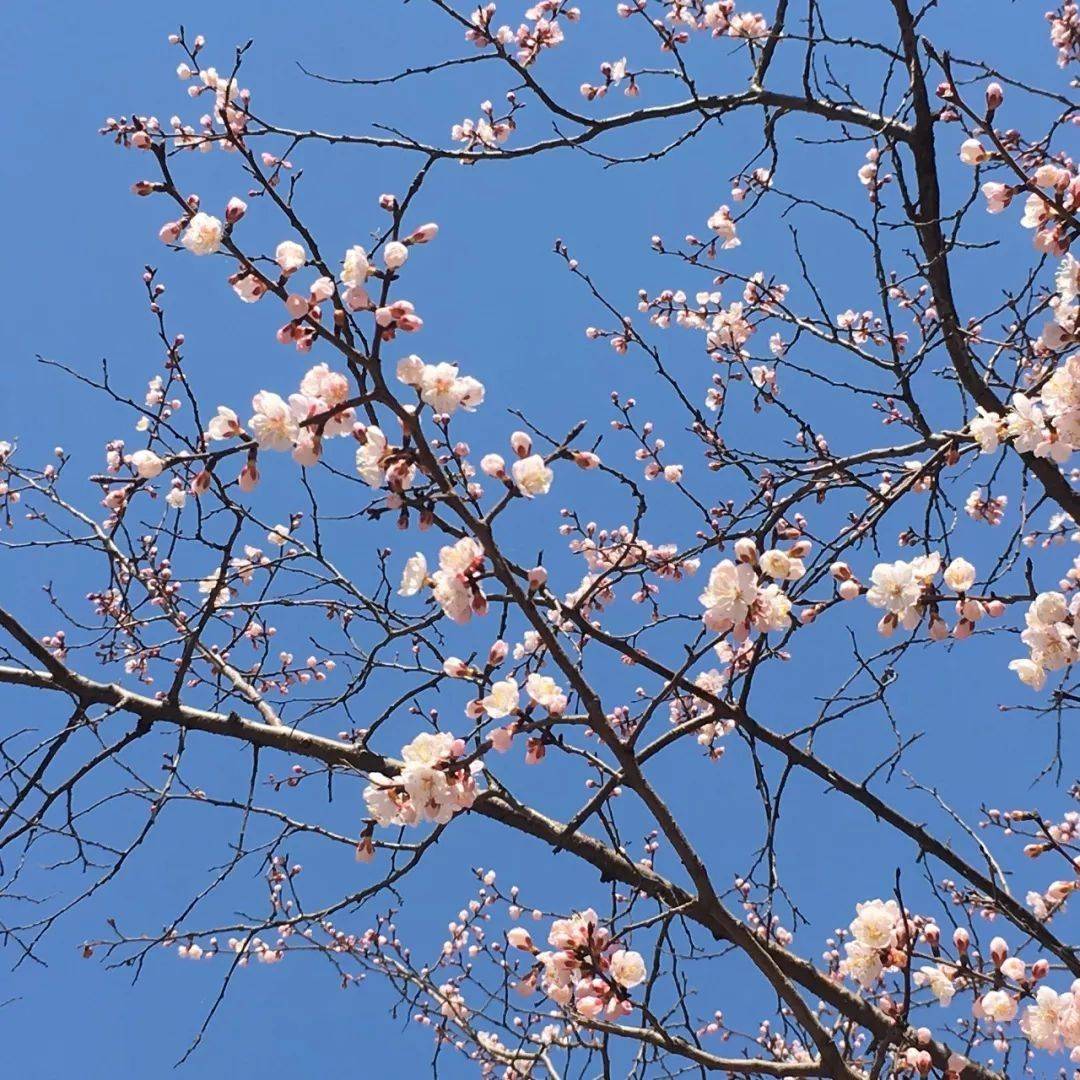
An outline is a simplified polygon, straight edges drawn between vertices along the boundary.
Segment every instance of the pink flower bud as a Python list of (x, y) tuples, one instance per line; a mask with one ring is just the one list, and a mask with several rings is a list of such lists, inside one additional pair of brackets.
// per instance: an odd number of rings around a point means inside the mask
[(259, 482), (260, 476), (256, 463), (252, 461), (248, 461), (242, 469), (239, 475), (238, 482), (240, 489), (244, 492), (249, 492), (253, 490)]
[(996, 82), (991, 82), (986, 89), (986, 100), (987, 108), (994, 111), (1002, 105), (1004, 98), (1004, 94), (1003, 89), (1000, 84)]
[(230, 224), (234, 224), (243, 218), (247, 210), (247, 204), (239, 198), (234, 196), (227, 202), (225, 214), (226, 222)]
[(737, 540), (734, 545), (735, 558), (740, 562), (753, 564), (757, 562), (758, 555), (757, 547), (753, 539), (749, 537), (744, 537)]
[(317, 304), (322, 303), (328, 300), (333, 296), (334, 290), (334, 282), (328, 277), (323, 276), (318, 278), (311, 286), (309, 297), (311, 304)]
[(439, 227), (437, 223), (431, 222), (423, 225), (413, 232), (409, 238), (409, 242), (413, 244), (422, 244), (427, 243), (434, 239), (438, 233)]
[(995, 964), (1000, 967), (1008, 955), (1008, 946), (1006, 941), (999, 936), (992, 939), (990, 945), (990, 955)]
[(308, 312), (310, 306), (307, 299), (298, 294), (290, 294), (285, 301), (286, 308), (291, 318), (295, 320), (304, 317)]
[(489, 732), (489, 738), (493, 748), (500, 753), (504, 753), (511, 747), (514, 733), (514, 725), (507, 725), (507, 726), (496, 728)]
[(535, 947), (528, 931), (523, 927), (513, 927), (507, 933), (507, 942), (511, 947), (530, 952), (535, 952)]
[(532, 445), (531, 438), (526, 432), (516, 431), (511, 435), (510, 442), (511, 448), (519, 458), (525, 458), (531, 453)]

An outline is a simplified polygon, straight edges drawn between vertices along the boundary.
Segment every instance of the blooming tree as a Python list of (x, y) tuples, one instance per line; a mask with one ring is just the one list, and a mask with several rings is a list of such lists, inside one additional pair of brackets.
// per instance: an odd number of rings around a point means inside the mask
[[(1080, 446), (1080, 172), (1067, 143), (1080, 117), (1068, 74), (1080, 57), (1080, 10), (1071, 2), (1050, 13), (1042, 84), (963, 53), (948, 14), (900, 0), (871, 4), (876, 35), (845, 29), (839, 0), (781, 0), (762, 12), (729, 0), (628, 0), (613, 7), (542, 0), (523, 12), (429, 0), (448, 34), (446, 59), (351, 83), (431, 81), (465, 65), (483, 103), (433, 142), (408, 134), (408, 112), (366, 134), (286, 126), (265, 115), (243, 76), (248, 47), (218, 51), (182, 30), (172, 37), (184, 99), (168, 123), (147, 114), (110, 118), (101, 130), (127, 157), (165, 248), (142, 282), (161, 357), (143, 390), (76, 367), (71, 373), (130, 415), (88, 471), (94, 498), (70, 476), (82, 466), (62, 449), (44, 467), (0, 443), (0, 490), (9, 545), (33, 559), (81, 558), (83, 596), (48, 591), (51, 624), (0, 606), (1, 678), (14, 702), (64, 702), (52, 729), (4, 723), (0, 788), (3, 940), (24, 959), (72, 925), (82, 902), (110, 887), (181, 806), (219, 815), (230, 852), (157, 929), (125, 915), (80, 932), (84, 953), (129, 967), (197, 960), (221, 986), (206, 1027), (245, 966), (327, 960), (343, 986), (382, 984), (436, 1043), (492, 1077), (716, 1073), (772, 1077), (1013, 1076), (1080, 1061), (1080, 960), (1067, 908), (1080, 879), (1080, 792), (1061, 790), (1080, 652), (1080, 504), (1073, 456)], [(601, 355), (556, 428), (527, 409), (484, 417), (502, 372), (444, 356), (410, 272), (455, 240), (425, 213), (425, 196), (453, 166), (513, 173), (517, 159), (577, 152), (614, 168), (667, 160), (740, 124), (742, 162), (679, 192), (686, 237), (647, 236), (663, 286), (615, 296), (558, 239), (554, 255), (597, 311), (579, 347)], [(1054, 721), (1042, 804), (996, 810), (992, 795), (971, 823), (906, 764), (918, 731), (949, 722), (905, 714), (902, 686), (942, 676), (942, 660), (971, 681), (990, 663), (1012, 670), (1018, 722)], [(804, 918), (784, 875), (784, 821), (794, 799), (804, 819), (841, 804), (906, 855), (869, 898), (828, 881), (831, 934)], [(265, 332), (267, 356), (240, 364), (250, 400), (221, 401), (194, 377), (161, 280), (171, 266), (234, 298), (236, 316)], [(331, 150), (377, 172), (389, 160), (411, 162), (412, 181), (324, 236), (307, 222), (319, 164)], [(486, 853), (440, 947), (422, 955), (401, 929), (414, 879), (439, 880), (461, 835)], [(573, 95), (544, 69), (592, 19), (612, 46)], [(836, 274), (800, 242), (799, 220), (820, 217), (861, 259), (855, 278)], [(548, 880), (505, 886), (492, 834), (528, 849)], [(735, 851), (716, 843), (729, 802), (760, 804), (758, 830)], [(261, 871), (262, 918), (218, 904), (249, 868)], [(787, 164), (811, 143), (842, 183)], [(849, 650), (851, 672), (824, 688), (821, 654)], [(649, 384), (650, 404), (608, 386), (629, 370)], [(755, 240), (771, 223), (792, 223), (785, 253)], [(839, 765), (837, 731), (869, 756), (852, 771)], [(1010, 244), (1007, 270), (984, 273), (995, 243)], [(344, 895), (326, 892), (343, 861), (356, 882)], [(743, 985), (759, 989), (747, 1021)]]

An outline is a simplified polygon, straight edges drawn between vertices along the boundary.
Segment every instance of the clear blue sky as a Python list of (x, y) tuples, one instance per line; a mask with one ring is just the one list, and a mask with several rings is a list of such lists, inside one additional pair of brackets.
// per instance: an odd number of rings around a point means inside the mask
[[(304, 77), (295, 62), (335, 75), (382, 75), (407, 64), (466, 53), (460, 31), (419, 0), (231, 5), (197, 0), (168, 4), (42, 2), (8, 6), (0, 19), (7, 45), (0, 77), (9, 105), (3, 165), (6, 307), (0, 438), (18, 438), (26, 460), (42, 461), (58, 441), (74, 454), (79, 476), (98, 469), (104, 440), (130, 430), (120, 414), (34, 358), (37, 353), (89, 372), (108, 356), (116, 381), (138, 396), (159, 362), (139, 279), (145, 262), (161, 266), (173, 329), (186, 332), (190, 370), (209, 398), (241, 406), (260, 386), (290, 390), (300, 370), (296, 356), (272, 342), (272, 314), (240, 309), (213, 268), (168, 253), (156, 239), (162, 208), (128, 193), (146, 163), (95, 134), (109, 114), (193, 112), (172, 72), (180, 57), (165, 42), (180, 11), (189, 32), (206, 34), (210, 61), (225, 69), (234, 44), (256, 39), (244, 70), (258, 111), (281, 122), (360, 132), (379, 119), (437, 140), (504, 84), (476, 67), (386, 91), (328, 87)], [(608, 170), (580, 153), (470, 170), (443, 164), (425, 190), (417, 219), (441, 223), (440, 241), (416, 256), (413, 291), (428, 327), (414, 345), (428, 360), (453, 359), (488, 384), (490, 400), (467, 433), (474, 447), (504, 437), (515, 424), (502, 410), (526, 405), (540, 426), (561, 430), (588, 414), (605, 430), (609, 389), (635, 393), (660, 424), (676, 415), (643, 370), (586, 341), (581, 330), (600, 314), (550, 251), (560, 235), (615, 300), (630, 309), (638, 287), (706, 286), (648, 255), (649, 236), (701, 232), (747, 152), (754, 125), (735, 122), (654, 166)], [(128, 930), (164, 924), (226, 851), (219, 823), (207, 815), (176, 821), (117, 888), (56, 926), (42, 953), (49, 963), (0, 972), (0, 1026), (0, 1073), (32, 1080), (168, 1075), (219, 988), (217, 969), (155, 954), (139, 981), (79, 958), (78, 946), (115, 914)], [(296, 958), (281, 966), (243, 971), (188, 1073), (203, 1077), (425, 1074), (432, 1054), (429, 1037), (388, 1016), (379, 988), (342, 993), (324, 963)], [(931, 732), (906, 761), (924, 783), (947, 783), (960, 811), (974, 817), (983, 796), (1005, 805), (1028, 798), (1026, 786), (1052, 751), (1048, 726), (997, 712), (997, 703), (1023, 697), (1003, 666), (1014, 650), (996, 640), (970, 644), (960, 680), (948, 651), (928, 653), (921, 676), (904, 679), (892, 701), (903, 730)], [(814, 926), (798, 939), (807, 956), (819, 955), (827, 929), (849, 920), (855, 901), (889, 893), (894, 867), (913, 853), (802, 779), (788, 796), (781, 851), (788, 883)], [(496, 865), (502, 882), (532, 883), (534, 902), (563, 909), (604, 901), (600, 883), (517, 839), (508, 844), (482, 822), (460, 822), (450, 832), (438, 875), (419, 875), (401, 921), (421, 950), (472, 893), (468, 865)], [(306, 174), (299, 205), (330, 251), (362, 241), (375, 224), (378, 192), (403, 190), (416, 162), (386, 152), (310, 150), (302, 158)], [(657, 773), (673, 801), (708, 827), (704, 847), (726, 884), (757, 835), (759, 812), (749, 796), (744, 750), (735, 746), (721, 767), (679, 755)], [(993, 56), (1021, 76), (1052, 77), (1052, 56), (1036, 6), (994, 3), (995, 19), (970, 20), (984, 5), (968, 1), (935, 16), (942, 41)], [(811, 698), (837, 684), (851, 665), (842, 621), (820, 635), (814, 656), (758, 698), (762, 716), (781, 729), (817, 711)], [(808, 216), (799, 220), (810, 261), (829, 284), (832, 311), (873, 306), (873, 284), (842, 241)], [(3, 553), (5, 592), (41, 633), (54, 628), (39, 595), (46, 579), (76, 598), (87, 589), (76, 565)], [(567, 88), (593, 78), (605, 53), (589, 20), (611, 27), (610, 3), (584, 0), (587, 23), (541, 68)], [(785, 225), (768, 213), (753, 224), (730, 263), (742, 273), (762, 268), (795, 278)], [(858, 774), (888, 742), (886, 719), (860, 719), (828, 742), (831, 759)], [(831, 155), (791, 151), (793, 178), (809, 168), (820, 185), (851, 188), (848, 206), (863, 211), (854, 177), (862, 152), (847, 147)], [(242, 187), (225, 154), (186, 167), (185, 181), (216, 206)], [(981, 295), (1019, 242), (1015, 230), (979, 225), (1009, 239), (1003, 251), (967, 261), (963, 296)], [(735, 1001), (720, 981), (702, 986), (701, 1012), (723, 1007), (752, 1024), (771, 1004), (759, 988)], [(346, 853), (334, 864), (304, 860), (328, 896), (357, 887), (366, 872)], [(247, 778), (248, 757), (217, 746), (199, 777), (224, 789)], [(532, 508), (518, 519), (521, 545), (557, 550), (550, 514)], [(705, 387), (697, 341), (683, 335), (665, 342), (699, 397)], [(354, 830), (359, 810), (300, 794), (294, 808)], [(33, 697), (8, 698), (3, 714), (45, 726), (57, 720)], [(285, 508), (284, 470), (269, 469), (262, 497), (277, 521)], [(907, 795), (898, 775), (891, 793), (918, 817), (932, 817), (933, 807)], [(848, 618), (873, 648), (871, 614), (862, 606)], [(548, 809), (565, 813), (582, 792), (552, 792)], [(472, 1066), (444, 1056), (443, 1076), (472, 1075)], [(626, 696), (628, 675), (613, 671), (607, 690)], [(636, 34), (632, 62), (656, 62)], [(247, 900), (258, 910), (262, 885), (252, 878)], [(872, 417), (843, 418), (872, 431)], [(867, 5), (848, 0), (853, 22)], [(670, 541), (660, 521), (650, 539)]]

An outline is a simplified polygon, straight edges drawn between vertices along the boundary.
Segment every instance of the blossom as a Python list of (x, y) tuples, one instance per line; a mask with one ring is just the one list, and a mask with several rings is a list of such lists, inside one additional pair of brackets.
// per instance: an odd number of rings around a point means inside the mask
[(611, 955), (609, 972), (612, 978), (622, 986), (629, 989), (639, 984), (645, 980), (647, 974), (643, 958), (640, 954), (634, 951), (619, 949)]
[(147, 479), (152, 479), (160, 475), (164, 467), (164, 463), (160, 457), (152, 451), (144, 449), (134, 452), (131, 456), (131, 464), (140, 478)]
[(301, 245), (293, 241), (286, 240), (277, 245), (275, 259), (283, 274), (288, 275), (303, 267), (306, 262), (306, 252)]
[(1012, 398), (1010, 410), (1006, 417), (1006, 428), (1009, 436), (1013, 438), (1016, 449), (1022, 453), (1037, 452), (1039, 448), (1049, 437), (1043, 412), (1036, 400), (1022, 393), (1015, 393)]
[(916, 579), (911, 566), (903, 561), (897, 561), (891, 564), (887, 563), (877, 564), (871, 574), (872, 585), (866, 593), (866, 599), (872, 606), (885, 609), (889, 612), (901, 617), (921, 599), (922, 587)]
[(700, 595), (699, 600), (706, 609), (704, 619), (706, 627), (721, 633), (732, 626), (746, 621), (751, 607), (757, 596), (757, 575), (753, 568), (745, 563), (736, 564), (728, 560), (723, 560), (711, 571), (705, 591)]
[(913, 979), (916, 985), (928, 987), (938, 1000), (939, 1004), (943, 1007), (949, 1006), (955, 994), (956, 990), (952, 977), (954, 969), (942, 964), (932, 966), (926, 964), (913, 974)]
[(472, 771), (455, 764), (464, 746), (449, 732), (422, 732), (402, 749), (403, 768), (398, 776), (390, 777), (380, 773), (371, 773), (363, 797), (369, 814), (381, 825), (417, 825), (422, 819), (445, 824), (458, 812), (471, 806), (477, 794)]
[(403, 573), (398, 594), (406, 597), (415, 595), (421, 589), (427, 578), (428, 570), (427, 562), (423, 554), (418, 552), (407, 560)]
[(978, 1001), (982, 1015), (995, 1022), (1002, 1023), (1010, 1021), (1017, 1015), (1017, 1002), (1013, 997), (1003, 990), (991, 990)]
[(254, 413), (249, 422), (249, 426), (258, 445), (264, 449), (285, 451), (290, 449), (298, 434), (299, 428), (290, 406), (278, 394), (263, 390), (256, 394), (251, 401)]
[(960, 150), (960, 159), (965, 164), (973, 166), (980, 164), (988, 159), (989, 155), (985, 148), (979, 140), (974, 138), (969, 138), (962, 143)]
[(482, 472), (489, 476), (496, 477), (500, 477), (504, 475), (505, 471), (505, 461), (502, 456), (494, 453), (490, 453), (483, 456), (480, 463), (480, 467)]
[(532, 700), (546, 709), (553, 715), (560, 714), (566, 708), (567, 700), (565, 693), (551, 677), (542, 675), (538, 673), (532, 673), (527, 677), (525, 687), (527, 693)]
[(413, 765), (434, 766), (444, 759), (449, 757), (454, 743), (454, 736), (450, 733), (421, 733), (409, 744), (402, 749), (402, 758), (407, 765)]
[(519, 704), (519, 691), (517, 682), (513, 677), (493, 683), (489, 694), (481, 700), (480, 704), (488, 716), (493, 719), (502, 719), (516, 711)]
[(537, 453), (515, 461), (512, 467), (512, 473), (513, 479), (520, 493), (529, 498), (539, 495), (548, 494), (553, 480), (553, 471), (546, 465), (542, 456)]
[(976, 408), (978, 415), (970, 422), (969, 429), (972, 437), (979, 446), (981, 453), (992, 453), (998, 448), (1003, 428), (1003, 419), (1000, 414), (988, 412), (980, 406)]
[(430, 405), (437, 413), (450, 415), (460, 407), (472, 412), (483, 401), (485, 390), (483, 384), (471, 377), (459, 377), (457, 366), (446, 362), (433, 365), (424, 365), (419, 374), (419, 387), (421, 400)]
[(388, 450), (387, 438), (379, 427), (373, 425), (366, 428), (365, 440), (356, 451), (356, 469), (364, 482), (373, 487), (380, 487), (385, 477), (384, 458)]
[(292, 396), (290, 400), (299, 411), (298, 419), (320, 416), (334, 409), (333, 415), (317, 424), (320, 437), (330, 438), (336, 435), (344, 436), (351, 433), (356, 412), (351, 408), (343, 408), (349, 397), (349, 381), (343, 374), (331, 370), (325, 362), (311, 367), (300, 383), (301, 394)]
[(883, 901), (876, 899), (856, 905), (857, 916), (848, 927), (853, 937), (861, 946), (872, 949), (883, 949), (889, 947), (894, 943), (896, 927), (902, 915), (895, 900)]
[(404, 265), (408, 258), (409, 253), (406, 245), (398, 241), (391, 241), (385, 247), (383, 251), (383, 260), (388, 269), (395, 270)]
[(1055, 288), (1065, 302), (1070, 302), (1080, 298), (1080, 261), (1071, 254), (1067, 254), (1059, 265), (1055, 275)]
[(761, 13), (736, 13), (731, 16), (727, 29), (728, 36), (746, 38), (752, 40), (767, 36), (770, 31), (767, 20)]
[(739, 246), (741, 242), (738, 237), (736, 224), (727, 205), (723, 205), (707, 220), (707, 227), (715, 233), (724, 241), (722, 245), (723, 249), (730, 249)]
[(200, 211), (191, 218), (181, 239), (182, 244), (195, 255), (205, 255), (214, 253), (219, 250), (223, 233), (223, 226), (220, 219)]
[(341, 278), (342, 282), (350, 286), (359, 287), (363, 286), (371, 272), (371, 268), (364, 247), (354, 246), (347, 250), (344, 257)]
[(760, 556), (760, 567), (763, 573), (777, 580), (796, 580), (805, 575), (805, 567), (802, 559), (793, 557), (788, 553), (775, 549), (769, 549)]
[(218, 607), (226, 603), (232, 598), (233, 590), (226, 585), (224, 572), (219, 568), (199, 581), (198, 588), (200, 594), (211, 596), (213, 606)]
[(243, 429), (239, 423), (237, 415), (231, 408), (218, 405), (216, 414), (210, 421), (208, 425), (208, 434), (210, 438), (217, 441), (224, 440), (243, 433)]
[(853, 979), (861, 986), (868, 989), (874, 985), (884, 970), (879, 950), (870, 949), (856, 941), (845, 943), (845, 957), (840, 963), (840, 972)]
[(475, 576), (483, 564), (483, 550), (476, 541), (467, 536), (453, 544), (440, 548), (439, 568), (432, 576), (434, 596), (446, 615), (455, 622), (461, 623), (468, 622), (474, 609), (483, 610), (486, 603)]
[(1036, 1004), (1027, 1007), (1021, 1017), (1020, 1022), (1021, 1029), (1035, 1047), (1050, 1051), (1056, 1051), (1061, 1045), (1061, 1024), (1068, 1012), (1073, 1009), (1073, 995), (1066, 993), (1061, 995), (1046, 985), (1039, 987), (1036, 993)]
[(267, 539), (270, 544), (279, 547), (283, 546), (293, 538), (288, 527), (282, 524), (278, 524), (273, 527), (268, 534)]
[(970, 590), (975, 581), (975, 568), (971, 563), (962, 558), (955, 558), (944, 571), (944, 581), (949, 588), (959, 593), (965, 593)]
[(1009, 206), (1012, 198), (1012, 193), (1006, 184), (995, 182), (987, 182), (982, 185), (981, 190), (987, 201), (987, 211), (992, 214), (1000, 213)]
[(468, 622), (472, 612), (472, 594), (466, 583), (454, 576), (441, 571), (436, 571), (433, 576), (433, 594), (436, 601), (451, 620), (458, 623)]

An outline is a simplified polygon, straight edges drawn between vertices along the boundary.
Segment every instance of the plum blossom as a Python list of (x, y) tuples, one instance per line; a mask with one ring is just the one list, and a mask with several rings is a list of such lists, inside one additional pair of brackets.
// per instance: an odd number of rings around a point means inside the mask
[(620, 949), (614, 952), (611, 957), (609, 970), (612, 978), (622, 986), (628, 989), (640, 984), (647, 977), (647, 973), (643, 958), (637, 952)]
[(428, 567), (426, 559), (423, 554), (418, 552), (407, 560), (403, 573), (400, 586), (397, 593), (404, 597), (412, 596), (418, 593), (426, 581), (428, 573)]
[(550, 490), (553, 479), (553, 472), (546, 464), (542, 456), (538, 454), (534, 454), (515, 461), (511, 470), (513, 478), (519, 492), (527, 498), (547, 494)]
[(434, 595), (436, 601), (450, 620), (459, 623), (469, 622), (473, 612), (482, 613), (486, 610), (486, 602), (477, 577), (483, 565), (483, 550), (477, 542), (468, 536), (453, 544), (440, 548), (439, 567), (432, 575)]
[(181, 238), (181, 244), (195, 255), (213, 254), (219, 250), (223, 233), (223, 225), (219, 218), (199, 211), (190, 220)]
[(1021, 681), (1035, 690), (1041, 690), (1045, 684), (1047, 671), (1060, 670), (1080, 658), (1076, 629), (1076, 615), (1080, 596), (1068, 603), (1064, 595), (1058, 592), (1045, 592), (1038, 595), (1028, 608), (1025, 617), (1026, 627), (1019, 637), (1029, 650), (1029, 657), (1011, 661), (1009, 665)]
[(490, 693), (482, 699), (480, 703), (485, 713), (492, 719), (502, 719), (517, 711), (519, 703), (519, 687), (514, 677), (492, 683)]
[(1018, 1008), (1016, 999), (1004, 990), (992, 990), (985, 994), (978, 1003), (981, 1014), (991, 1021), (998, 1023), (1005, 1023), (1012, 1020), (1016, 1016)]
[(956, 992), (956, 987), (953, 980), (954, 969), (950, 965), (939, 964), (937, 965), (924, 965), (914, 972), (913, 979), (916, 986), (928, 987), (942, 1007), (949, 1007)]
[(350, 248), (346, 251), (343, 261), (341, 279), (344, 284), (354, 287), (362, 287), (371, 273), (371, 266), (364, 248), (358, 245)]
[(145, 479), (153, 479), (160, 475), (164, 467), (164, 463), (160, 457), (152, 451), (144, 449), (137, 451), (131, 455), (131, 464), (140, 478)]
[(965, 164), (973, 166), (978, 165), (988, 160), (989, 155), (985, 148), (979, 140), (974, 138), (969, 138), (962, 143), (960, 150), (960, 159)]
[(397, 776), (390, 777), (380, 773), (371, 773), (363, 795), (367, 811), (379, 825), (414, 826), (425, 820), (445, 825), (457, 812), (472, 807), (477, 791), (472, 767), (454, 765), (464, 752), (464, 744), (450, 733), (425, 733), (420, 734), (402, 749), (403, 768)]
[(280, 243), (276, 248), (275, 259), (283, 274), (290, 275), (304, 266), (306, 262), (306, 253), (303, 247), (296, 242), (287, 240)]
[(712, 569), (705, 591), (699, 596), (699, 601), (706, 609), (702, 619), (707, 628), (718, 633), (733, 632), (736, 640), (743, 641), (753, 627), (762, 633), (786, 629), (790, 624), (790, 600), (777, 585), (760, 586), (756, 570), (747, 563), (735, 563), (725, 558)]
[(418, 390), (422, 400), (440, 414), (451, 415), (460, 407), (473, 412), (484, 400), (485, 387), (477, 380), (469, 376), (461, 377), (457, 366), (449, 363), (425, 364), (417, 356), (408, 356), (398, 363), (397, 374), (399, 381)]
[(527, 693), (532, 700), (546, 709), (553, 715), (561, 714), (565, 710), (567, 703), (567, 698), (565, 693), (551, 677), (542, 675), (538, 673), (532, 673), (527, 677), (525, 687)]
[(739, 246), (742, 241), (738, 238), (736, 224), (727, 205), (723, 205), (710, 216), (707, 222), (707, 227), (715, 233), (723, 242), (722, 247), (726, 250)]
[(359, 475), (370, 487), (381, 487), (385, 482), (395, 491), (404, 491), (411, 487), (415, 474), (415, 465), (409, 459), (396, 455), (395, 449), (389, 443), (382, 429), (374, 424), (363, 429), (361, 443), (356, 452), (356, 468)]
[(868, 989), (874, 986), (884, 970), (884, 966), (879, 950), (869, 948), (856, 941), (845, 942), (845, 957), (839, 964), (841, 973), (857, 982), (861, 986)]
[(407, 260), (409, 254), (407, 246), (399, 241), (392, 241), (387, 244), (383, 250), (383, 261), (387, 268), (391, 270), (396, 270), (403, 266)]
[(902, 618), (920, 601), (922, 594), (922, 586), (916, 577), (910, 564), (902, 561), (878, 564), (871, 573), (872, 584), (866, 594), (866, 599), (872, 606), (885, 609), (890, 614)]
[(951, 589), (959, 593), (964, 593), (970, 590), (974, 583), (976, 574), (974, 566), (964, 558), (955, 558), (945, 570), (943, 575), (945, 584)]
[[(644, 982), (648, 975), (644, 960), (640, 954), (617, 945), (607, 930), (600, 926), (596, 912), (591, 908), (566, 918), (553, 921), (548, 937), (551, 950), (536, 953), (536, 959), (541, 967), (541, 986), (546, 995), (560, 1005), (573, 1008), (585, 1017), (605, 1016), (616, 1020), (632, 1010), (626, 991)], [(531, 942), (517, 946), (529, 949)]]
[(291, 449), (299, 431), (298, 425), (291, 408), (278, 394), (263, 390), (256, 394), (251, 401), (254, 414), (249, 421), (253, 436), (261, 449), (287, 451)]
[(884, 901), (877, 899), (856, 904), (856, 917), (849, 926), (853, 939), (865, 948), (880, 950), (891, 947), (895, 942), (897, 925), (901, 922), (901, 912), (895, 900)]

